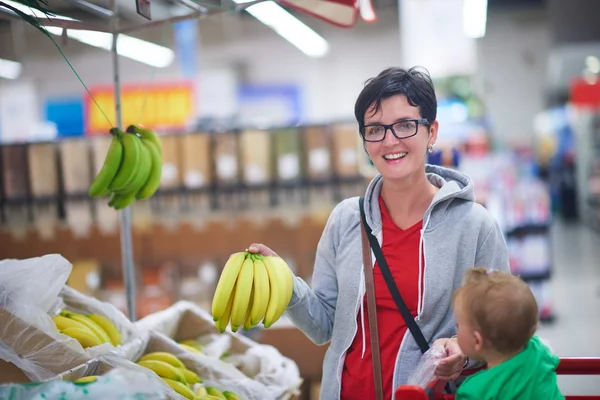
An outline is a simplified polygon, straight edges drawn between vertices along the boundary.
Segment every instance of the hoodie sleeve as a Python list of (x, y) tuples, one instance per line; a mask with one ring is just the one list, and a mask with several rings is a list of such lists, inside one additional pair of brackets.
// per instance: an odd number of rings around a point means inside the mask
[(312, 278), (312, 290), (302, 278), (295, 277), (293, 295), (287, 309), (287, 314), (294, 324), (307, 335), (309, 339), (318, 345), (324, 345), (330, 341), (332, 334), (335, 310), (338, 294), (338, 285), (335, 267), (335, 261), (340, 219), (342, 204), (338, 204), (331, 213), (317, 247), (316, 256)]
[(496, 270), (498, 270), (510, 272), (509, 255), (508, 248), (503, 233), (495, 220), (490, 215), (487, 232), (484, 228), (483, 240), (478, 245), (475, 261), (475, 265)]

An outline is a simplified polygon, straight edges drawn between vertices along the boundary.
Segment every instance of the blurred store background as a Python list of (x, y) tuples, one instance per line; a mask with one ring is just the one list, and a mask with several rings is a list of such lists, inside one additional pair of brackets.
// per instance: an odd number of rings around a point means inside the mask
[[(281, 8), (250, 7), (247, 11), (147, 28), (120, 39), (123, 124), (142, 123), (162, 134), (164, 146), (163, 181), (156, 197), (133, 205), (133, 245), (137, 282), (137, 315), (138, 319), (185, 298), (208, 308), (221, 267), (229, 255), (256, 241), (268, 244), (289, 262), (297, 274), (310, 282), (315, 249), (329, 212), (340, 199), (362, 193), (373, 172), (363, 151), (353, 116), (353, 104), (364, 82), (388, 66), (424, 66), (432, 73), (438, 91), (440, 135), (430, 162), (459, 169), (475, 179), (477, 200), (489, 208), (500, 222), (510, 248), (512, 269), (529, 281), (540, 303), (541, 334), (561, 356), (600, 356), (600, 160), (600, 1), (582, 0), (372, 0), (373, 10), (363, 6), (359, 19), (343, 7), (321, 20), (302, 11), (303, 1), (290, 1)], [(110, 143), (109, 126), (90, 94), (112, 122), (114, 115), (110, 45), (102, 34), (51, 27), (50, 32), (90, 91), (89, 95), (48, 37), (0, 9), (0, 258), (25, 258), (57, 252), (73, 263), (70, 286), (127, 310), (122, 274), (118, 214), (102, 200), (88, 198), (87, 189)], [(273, 344), (297, 362), (305, 379), (304, 396), (309, 399), (318, 384), (325, 347), (318, 348), (284, 320), (268, 331), (256, 330), (249, 333), (256, 340)], [(52, 0), (49, 7), (57, 14), (88, 21), (102, 20), (102, 13), (77, 0)], [(560, 377), (561, 386), (571, 394), (599, 392), (600, 379)], [(152, 0), (152, 18), (157, 19), (177, 14), (178, 2)], [(134, 1), (117, 0), (124, 21), (139, 21)], [(93, 1), (98, 8), (106, 2)]]

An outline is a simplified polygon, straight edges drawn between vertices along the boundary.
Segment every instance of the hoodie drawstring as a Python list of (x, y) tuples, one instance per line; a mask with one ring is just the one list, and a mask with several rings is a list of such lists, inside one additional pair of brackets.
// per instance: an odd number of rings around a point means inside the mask
[(419, 255), (419, 268), (418, 291), (418, 298), (417, 315), (417, 319), (420, 319), (420, 315), (422, 311), (423, 305), (423, 293), (424, 289), (422, 288), (423, 284), (423, 279), (426, 266), (426, 263), (423, 263), (424, 243), (424, 233), (430, 220), (430, 216), (428, 216), (424, 223), (420, 232)]

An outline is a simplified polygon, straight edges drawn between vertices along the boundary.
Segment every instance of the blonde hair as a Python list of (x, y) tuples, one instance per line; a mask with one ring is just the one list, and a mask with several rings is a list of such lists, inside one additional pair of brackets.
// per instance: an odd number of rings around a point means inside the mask
[(466, 271), (463, 285), (453, 294), (453, 304), (455, 308), (458, 303), (473, 328), (479, 331), (495, 350), (501, 353), (512, 353), (524, 347), (534, 334), (537, 328), (538, 320), (538, 307), (537, 302), (528, 285), (519, 278), (507, 272), (495, 271), (489, 271), (484, 268), (473, 268)]

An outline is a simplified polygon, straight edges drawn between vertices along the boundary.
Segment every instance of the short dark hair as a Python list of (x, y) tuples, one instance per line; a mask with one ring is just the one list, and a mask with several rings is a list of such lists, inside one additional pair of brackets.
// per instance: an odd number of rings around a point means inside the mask
[(405, 95), (409, 103), (413, 106), (418, 107), (422, 118), (426, 118), (431, 123), (436, 120), (437, 108), (437, 100), (433, 83), (427, 71), (423, 72), (414, 67), (407, 70), (402, 68), (392, 67), (384, 70), (377, 76), (366, 81), (365, 86), (357, 98), (355, 105), (355, 116), (361, 130), (364, 128), (365, 114), (374, 105), (374, 112), (378, 112), (381, 106), (381, 101), (387, 98), (397, 95)]

